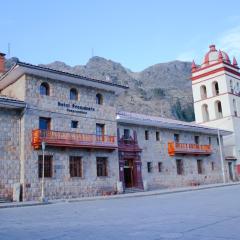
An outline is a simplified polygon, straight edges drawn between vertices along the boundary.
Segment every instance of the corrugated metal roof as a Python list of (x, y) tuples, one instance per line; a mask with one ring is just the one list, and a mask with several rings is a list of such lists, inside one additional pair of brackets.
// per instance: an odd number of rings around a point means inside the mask
[[(126, 123), (138, 125), (143, 125), (148, 126), (159, 127), (163, 128), (180, 130), (187, 131), (203, 133), (214, 134), (218, 134), (218, 129), (214, 128), (208, 127), (191, 122), (186, 122), (172, 119), (154, 116), (136, 113), (120, 111), (117, 115), (117, 121), (121, 123)], [(223, 135), (227, 135), (232, 133), (232, 132), (220, 129), (220, 134)]]

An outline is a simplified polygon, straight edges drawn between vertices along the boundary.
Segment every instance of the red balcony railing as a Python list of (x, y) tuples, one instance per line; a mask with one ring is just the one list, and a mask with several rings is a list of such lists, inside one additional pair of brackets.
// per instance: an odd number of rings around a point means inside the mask
[(212, 152), (211, 145), (205, 145), (191, 144), (183, 143), (169, 142), (168, 145), (168, 152), (170, 156), (173, 156), (177, 154), (181, 154), (204, 155), (210, 155)]
[(41, 143), (44, 142), (49, 146), (66, 147), (70, 147), (74, 148), (76, 147), (80, 148), (97, 149), (107, 149), (112, 150), (117, 148), (117, 144), (115, 136), (102, 135), (100, 136), (93, 134), (76, 133), (72, 132), (66, 132), (47, 130), (43, 130), (37, 129), (32, 131), (32, 144), (35, 149), (37, 149), (41, 148)]

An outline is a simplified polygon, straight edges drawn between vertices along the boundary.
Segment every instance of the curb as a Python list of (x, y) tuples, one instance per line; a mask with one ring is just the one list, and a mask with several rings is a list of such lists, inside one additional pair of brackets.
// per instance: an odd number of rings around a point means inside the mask
[(40, 202), (33, 202), (11, 203), (6, 203), (0, 204), (0, 209), (7, 208), (27, 207), (32, 206), (37, 206), (54, 204), (61, 203), (73, 203), (89, 201), (106, 200), (120, 199), (127, 198), (131, 198), (144, 197), (160, 195), (165, 195), (169, 194), (186, 192), (197, 191), (215, 188), (218, 188), (231, 186), (240, 185), (240, 182), (237, 182), (233, 183), (224, 184), (208, 185), (204, 185), (186, 188), (180, 188), (160, 190), (155, 190), (143, 192), (133, 193), (121, 194), (109, 196), (105, 196), (87, 197), (75, 199), (70, 199), (54, 200), (47, 202), (44, 203)]

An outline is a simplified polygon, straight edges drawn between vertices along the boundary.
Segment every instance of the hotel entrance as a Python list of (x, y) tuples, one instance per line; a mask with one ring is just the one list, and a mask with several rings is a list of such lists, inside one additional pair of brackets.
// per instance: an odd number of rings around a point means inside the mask
[(124, 178), (125, 186), (126, 188), (130, 188), (134, 187), (134, 177), (133, 164), (133, 160), (124, 160)]

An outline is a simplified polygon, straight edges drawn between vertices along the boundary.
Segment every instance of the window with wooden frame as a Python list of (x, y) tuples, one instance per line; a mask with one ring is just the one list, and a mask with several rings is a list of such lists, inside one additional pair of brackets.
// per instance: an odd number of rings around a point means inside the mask
[(159, 131), (156, 131), (156, 141), (160, 141), (160, 135)]
[(78, 156), (70, 156), (69, 159), (69, 165), (70, 177), (82, 177), (82, 158)]
[(103, 124), (97, 123), (96, 126), (96, 140), (99, 141), (103, 141), (104, 143), (105, 126), (104, 124)]
[(107, 158), (105, 157), (97, 157), (96, 159), (97, 175), (99, 177), (106, 177), (108, 175), (107, 170)]
[(51, 126), (51, 118), (39, 117), (39, 129), (44, 130), (50, 130)]
[(215, 163), (213, 162), (211, 162), (211, 170), (214, 171), (215, 167)]
[(197, 168), (198, 174), (203, 174), (203, 161), (201, 160), (197, 160)]
[(174, 134), (174, 141), (177, 143), (179, 143), (180, 138), (179, 134)]
[[(44, 160), (44, 177), (47, 178), (51, 178), (52, 176), (53, 167), (52, 160), (52, 156), (48, 155), (45, 155)], [(38, 157), (38, 177), (41, 178), (42, 178), (43, 164), (43, 157), (44, 156), (40, 155)]]
[(48, 83), (44, 82), (40, 85), (40, 95), (45, 96), (49, 96), (50, 94), (50, 88)]
[(153, 163), (151, 162), (147, 162), (147, 169), (148, 173), (152, 173), (153, 171)]
[(176, 162), (177, 174), (179, 175), (183, 175), (184, 170), (183, 167), (183, 160), (181, 159), (177, 159)]
[(162, 162), (158, 162), (158, 172), (162, 172)]
[(145, 140), (149, 140), (149, 131), (147, 130), (145, 130)]

